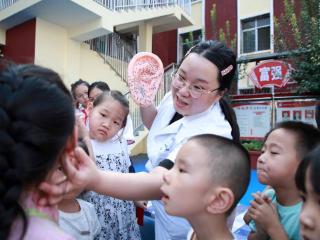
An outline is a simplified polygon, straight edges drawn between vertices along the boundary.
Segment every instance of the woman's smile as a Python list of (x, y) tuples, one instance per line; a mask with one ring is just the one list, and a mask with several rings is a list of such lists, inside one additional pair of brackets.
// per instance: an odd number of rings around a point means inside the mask
[(175, 102), (178, 108), (183, 108), (189, 105), (186, 101), (183, 101), (177, 94), (176, 97), (176, 101)]

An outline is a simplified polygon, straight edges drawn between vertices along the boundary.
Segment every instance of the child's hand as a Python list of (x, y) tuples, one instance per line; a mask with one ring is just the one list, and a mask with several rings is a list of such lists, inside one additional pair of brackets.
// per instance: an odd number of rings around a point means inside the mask
[(70, 189), (75, 188), (77, 189), (82, 188), (82, 189), (94, 185), (95, 180), (98, 175), (98, 170), (95, 164), (90, 158), (84, 151), (81, 147), (77, 147), (74, 152), (74, 157), (70, 159), (65, 159), (63, 162), (63, 168), (67, 176), (70, 183)]
[(147, 209), (147, 205), (148, 201), (134, 201), (135, 206), (138, 207), (139, 207), (145, 210)]
[(81, 148), (77, 147), (74, 152), (74, 156), (71, 158), (67, 158), (63, 160), (63, 169), (67, 176), (68, 177), (63, 179), (59, 182), (54, 184), (49, 182), (44, 182), (40, 184), (39, 188), (48, 195), (46, 196), (48, 197), (40, 199), (39, 204), (42, 205), (52, 205), (56, 204), (62, 200), (64, 195), (71, 192), (76, 190), (81, 189), (94, 185), (95, 177), (99, 175), (97, 174), (98, 170), (93, 162)]
[(246, 224), (249, 225), (249, 224), (252, 219), (249, 214), (250, 207), (251, 208), (253, 207), (249, 206), (249, 209), (248, 207), (247, 211), (244, 216), (243, 219)]
[[(243, 218), (244, 222), (248, 225), (249, 223), (252, 219), (249, 213), (250, 212), (252, 212), (252, 206), (249, 206), (249, 207)], [(259, 196), (263, 199), (268, 203), (271, 203), (272, 202), (270, 198), (266, 195), (260, 192), (259, 192), (254, 193)]]
[(258, 225), (265, 231), (268, 232), (275, 224), (279, 224), (279, 217), (274, 205), (268, 197), (264, 196), (260, 193), (255, 193), (253, 194), (254, 200), (250, 201), (250, 206), (248, 210), (248, 214), (256, 223)]
[(82, 119), (81, 118), (77, 118), (76, 121), (78, 129), (78, 138), (82, 139), (89, 138), (89, 132), (84, 123)]
[(93, 102), (92, 102), (89, 100), (86, 105), (87, 106), (86, 108), (86, 112), (89, 116), (89, 114), (93, 108)]
[[(46, 180), (40, 184), (39, 188), (42, 192), (41, 193), (36, 200), (38, 205), (43, 206), (47, 206), (51, 207), (58, 204), (63, 198), (66, 191), (67, 185), (67, 178), (65, 175), (61, 174), (58, 175), (54, 173), (55, 175), (56, 176)], [(58, 192), (58, 194), (51, 194), (51, 192), (55, 192), (54, 193)], [(50, 189), (50, 192), (46, 191)]]

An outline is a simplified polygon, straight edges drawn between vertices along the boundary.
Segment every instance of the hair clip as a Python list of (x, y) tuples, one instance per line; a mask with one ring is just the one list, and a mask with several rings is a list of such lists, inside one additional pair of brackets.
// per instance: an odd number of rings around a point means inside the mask
[(231, 66), (230, 64), (228, 67), (221, 71), (221, 75), (224, 76), (230, 72), (233, 68), (232, 64)]

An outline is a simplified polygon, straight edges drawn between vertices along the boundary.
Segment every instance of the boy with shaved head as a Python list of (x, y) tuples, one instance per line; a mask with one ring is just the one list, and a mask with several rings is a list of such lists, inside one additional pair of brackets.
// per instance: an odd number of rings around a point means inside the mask
[(246, 191), (250, 178), (250, 170), (249, 157), (247, 151), (239, 144), (231, 140), (215, 135), (206, 134), (196, 136), (189, 139), (180, 149), (173, 168), (164, 175), (164, 182), (161, 188), (164, 195), (162, 199), (164, 203), (166, 212), (169, 214), (186, 218), (191, 224), (194, 230), (189, 235), (189, 239), (207, 240), (208, 239), (234, 239), (227, 225), (227, 219), (229, 215), (233, 210)]

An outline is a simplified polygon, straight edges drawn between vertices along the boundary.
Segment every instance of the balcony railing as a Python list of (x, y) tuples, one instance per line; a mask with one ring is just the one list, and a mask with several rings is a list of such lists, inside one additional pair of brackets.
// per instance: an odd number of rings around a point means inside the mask
[(191, 0), (92, 0), (113, 11), (130, 10), (136, 10), (148, 8), (154, 8), (170, 6), (177, 5), (181, 7), (188, 15), (191, 15)]
[[(191, 0), (94, 0), (92, 1), (96, 2), (112, 11), (131, 10), (135, 10), (149, 8), (153, 8), (169, 6), (177, 5), (181, 7), (188, 15), (191, 15)], [(0, 11), (12, 5), (18, 1), (20, 0), (0, 0)]]
[(20, 0), (0, 0), (0, 11), (12, 5), (18, 1)]

